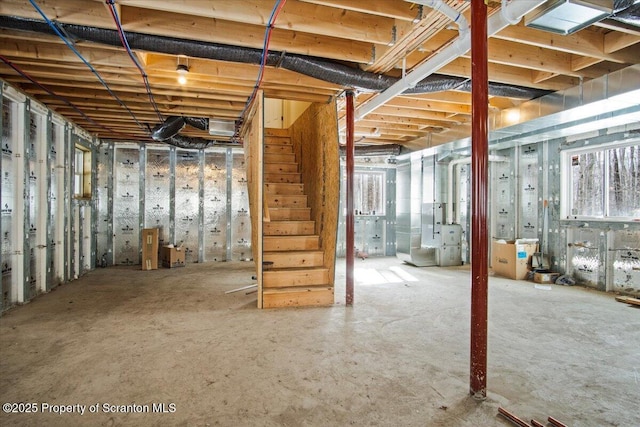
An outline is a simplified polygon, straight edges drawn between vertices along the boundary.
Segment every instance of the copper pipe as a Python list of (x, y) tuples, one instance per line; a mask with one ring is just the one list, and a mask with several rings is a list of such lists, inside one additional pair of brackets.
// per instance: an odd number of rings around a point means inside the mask
[(471, 7), (472, 109), (472, 153), (471, 157), (472, 181), (472, 214), (471, 247), (473, 255), (471, 269), (471, 328), (470, 351), (470, 394), (480, 399), (486, 398), (487, 354), (488, 271), (488, 232), (487, 228), (488, 184), (488, 77), (487, 54), (487, 7), (484, 0), (471, 0)]
[[(509, 412), (505, 409), (499, 406), (498, 410), (499, 414), (503, 416), (513, 423), (514, 424), (520, 427), (531, 427), (529, 424), (524, 421), (513, 414)], [(471, 0), (474, 1), (476, 0)]]
[(346, 135), (347, 139), (346, 144), (346, 224), (346, 305), (353, 306), (354, 294), (354, 261), (355, 257), (354, 248), (354, 156), (355, 149), (354, 140), (354, 91), (346, 91)]
[(553, 426), (554, 427), (567, 427), (567, 425), (561, 422), (550, 416), (549, 415), (548, 420)]

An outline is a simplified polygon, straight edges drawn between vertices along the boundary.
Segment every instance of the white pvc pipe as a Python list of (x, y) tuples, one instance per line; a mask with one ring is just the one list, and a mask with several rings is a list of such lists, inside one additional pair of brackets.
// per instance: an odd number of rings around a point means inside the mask
[[(452, 161), (448, 164), (447, 183), (447, 213), (446, 220), (448, 224), (459, 224), (459, 218), (460, 208), (456, 209), (455, 220), (454, 217), (453, 205), (454, 197), (454, 185), (453, 174), (455, 166), (462, 164), (471, 164), (471, 157), (467, 157), (465, 158), (457, 159)], [(509, 158), (503, 156), (489, 155), (488, 158), (489, 162), (505, 162), (509, 161)]]
[(511, 17), (508, 12), (508, 4), (510, 4), (510, 2), (514, 2), (516, 0), (502, 0), (501, 8), (500, 12), (502, 16), (509, 24), (513, 25), (517, 25), (520, 21), (522, 17), (521, 16), (515, 17)]
[(406, 1), (418, 4), (421, 4), (430, 8), (437, 12), (443, 14), (453, 21), (458, 27), (460, 32), (469, 31), (469, 25), (466, 19), (462, 14), (451, 7), (442, 0), (404, 0)]
[[(417, 67), (413, 71), (381, 93), (356, 109), (355, 114), (356, 120), (360, 120), (373, 111), (415, 85), (426, 77), (432, 74), (458, 57), (470, 50), (470, 31), (461, 31), (459, 37), (442, 50)], [(547, 0), (536, 0), (524, 1), (513, 1), (509, 8), (515, 17), (521, 17), (546, 1)], [(510, 25), (509, 21), (500, 13), (495, 13), (488, 19), (487, 28), (488, 36), (491, 36)], [(405, 0), (427, 5), (433, 0)]]

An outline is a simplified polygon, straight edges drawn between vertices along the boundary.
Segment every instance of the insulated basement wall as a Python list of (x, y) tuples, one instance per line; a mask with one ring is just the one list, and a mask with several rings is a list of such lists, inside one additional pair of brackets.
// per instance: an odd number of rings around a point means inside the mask
[(320, 244), (324, 252), (324, 267), (329, 269), (328, 277), (332, 286), (334, 282), (336, 244), (338, 221), (338, 214), (340, 195), (340, 167), (336, 102), (334, 98), (331, 103), (325, 104), (313, 103), (296, 121), (289, 129), (294, 151), (302, 173), (302, 180), (311, 210), (311, 219), (315, 221), (316, 227), (316, 232), (320, 237)]
[[(396, 169), (395, 164), (386, 164), (387, 158), (370, 158), (366, 163), (356, 162), (354, 173), (380, 173), (383, 177), (384, 187), (382, 192), (384, 199), (384, 212), (356, 212), (354, 220), (354, 240), (357, 250), (366, 253), (368, 257), (385, 256), (394, 256), (396, 252)], [(346, 186), (342, 185), (340, 191), (340, 202), (338, 232), (336, 251), (338, 257), (346, 257), (346, 219), (345, 215), (346, 197)], [(346, 173), (344, 161), (341, 161), (341, 182), (346, 182)], [(364, 187), (361, 191), (367, 191)]]
[(246, 184), (243, 149), (215, 147), (204, 150), (185, 150), (161, 144), (134, 143), (119, 141), (102, 141), (97, 154), (97, 235), (105, 234), (97, 238), (96, 265), (139, 265), (141, 253), (140, 230), (144, 228), (159, 228), (160, 245), (173, 244), (184, 248), (186, 263), (251, 259), (251, 226), (248, 215), (249, 205)]
[[(587, 208), (598, 206), (590, 216), (572, 215), (569, 206), (574, 184), (569, 179), (581, 153), (627, 147), (628, 153), (640, 153), (640, 123), (630, 123), (593, 132), (523, 144), (513, 141), (511, 148), (502, 143), (499, 150), (492, 150), (491, 155), (501, 156), (489, 163), (490, 183), (489, 217), (491, 238), (509, 240), (524, 238), (538, 239), (539, 249), (548, 260), (552, 271), (571, 276), (579, 284), (605, 291), (614, 291), (632, 295), (640, 295), (640, 205), (636, 203), (635, 211), (625, 217), (603, 216), (597, 212), (605, 209), (615, 186), (612, 182), (600, 192), (593, 190), (587, 190), (582, 202)], [(470, 199), (469, 164), (463, 161), (468, 155), (464, 149), (454, 153), (443, 148), (427, 150), (398, 157), (398, 175), (404, 189), (434, 184), (438, 191), (447, 191), (446, 175), (430, 173), (426, 165), (438, 159), (437, 164), (459, 161), (453, 169), (453, 217), (445, 220), (461, 223), (463, 230), (469, 230), (470, 214)], [(631, 158), (620, 167), (626, 167), (627, 176), (637, 179), (640, 163), (637, 155), (632, 163)], [(433, 199), (422, 190), (422, 200), (411, 204), (416, 207), (420, 205), (422, 218), (426, 217), (424, 210)], [(627, 183), (625, 197), (634, 197), (636, 184)], [(468, 249), (463, 241), (463, 262), (470, 262)], [(601, 185), (604, 178), (593, 175), (594, 189)], [(408, 167), (421, 164), (422, 170), (410, 174)], [(402, 215), (398, 215), (399, 223), (409, 216), (409, 211), (403, 208)], [(407, 201), (398, 188), (398, 206)], [(604, 165), (603, 175), (614, 173)], [(422, 247), (428, 246), (423, 237)]]
[[(2, 241), (0, 255), (2, 270), (0, 282), (0, 311), (8, 310), (11, 306), (29, 301), (39, 294), (50, 291), (60, 284), (78, 277), (95, 266), (95, 221), (93, 217), (95, 197), (75, 198), (74, 163), (75, 147), (82, 147), (91, 159), (96, 152), (96, 141), (88, 134), (4, 82), (0, 90), (2, 101), (2, 120), (0, 125), (2, 138), (2, 160), (0, 164), (0, 234)], [(85, 176), (90, 182), (95, 179), (94, 165), (89, 164)]]

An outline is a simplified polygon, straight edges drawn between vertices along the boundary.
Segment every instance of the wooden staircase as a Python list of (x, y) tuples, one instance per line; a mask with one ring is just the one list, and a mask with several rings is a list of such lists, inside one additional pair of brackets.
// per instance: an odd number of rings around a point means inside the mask
[(334, 302), (332, 281), (329, 275), (329, 269), (325, 267), (324, 257), (319, 236), (316, 232), (316, 223), (311, 218), (311, 210), (308, 203), (298, 163), (289, 137), (281, 135), (266, 135), (265, 139), (264, 152), (264, 203), (265, 219), (263, 225), (263, 265), (272, 264), (269, 269), (264, 269), (262, 284), (263, 308), (297, 306), (330, 305)]

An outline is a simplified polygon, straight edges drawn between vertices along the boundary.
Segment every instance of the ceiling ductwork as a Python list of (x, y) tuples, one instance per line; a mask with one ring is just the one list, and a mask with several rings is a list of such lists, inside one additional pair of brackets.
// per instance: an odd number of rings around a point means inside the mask
[(640, 0), (614, 0), (614, 12), (610, 18), (623, 23), (634, 26), (640, 27)]
[[(301, 55), (270, 51), (266, 62), (268, 66), (279, 67), (332, 83), (366, 92), (379, 92), (385, 90), (401, 79), (395, 77), (368, 72), (332, 61)], [(190, 57), (253, 64), (260, 64), (262, 51), (257, 49), (159, 36), (130, 32), (125, 33), (131, 49), (175, 55), (185, 55)], [(410, 94), (429, 93), (450, 90), (471, 91), (470, 79), (432, 74), (404, 92)], [(56, 23), (62, 32), (75, 39), (105, 44), (113, 46), (122, 46), (118, 33), (114, 30), (68, 24)], [(56, 35), (45, 21), (5, 16), (0, 16), (0, 28)], [(549, 91), (489, 82), (489, 95), (525, 99), (534, 99), (549, 93)]]
[(165, 119), (164, 123), (158, 125), (153, 128), (151, 132), (151, 138), (155, 141), (162, 142), (182, 148), (198, 149), (202, 149), (210, 147), (214, 145), (219, 145), (223, 144), (227, 145), (230, 143), (223, 143), (218, 141), (201, 138), (189, 137), (179, 135), (179, 133), (187, 124), (201, 130), (209, 131), (209, 124), (210, 120), (206, 118), (193, 117), (171, 116)]
[[(354, 156), (358, 157), (391, 156), (393, 157), (397, 156), (401, 154), (401, 147), (396, 144), (385, 144), (381, 145), (372, 145), (354, 146)], [(346, 156), (346, 147), (343, 145), (339, 145), (339, 152), (341, 157)]]

